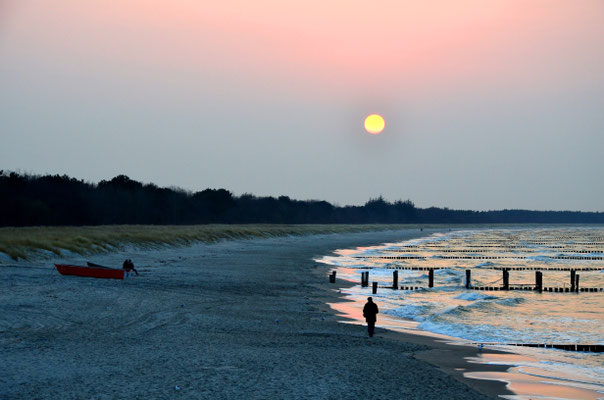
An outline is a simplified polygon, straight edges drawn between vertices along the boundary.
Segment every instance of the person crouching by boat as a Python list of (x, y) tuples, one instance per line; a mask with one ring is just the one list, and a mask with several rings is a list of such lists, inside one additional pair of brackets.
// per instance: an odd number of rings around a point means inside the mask
[(134, 266), (133, 262), (129, 259), (126, 259), (123, 264), (123, 268), (126, 272), (126, 277), (128, 277), (131, 273), (133, 271), (135, 272), (137, 276), (139, 275), (137, 271), (134, 267)]

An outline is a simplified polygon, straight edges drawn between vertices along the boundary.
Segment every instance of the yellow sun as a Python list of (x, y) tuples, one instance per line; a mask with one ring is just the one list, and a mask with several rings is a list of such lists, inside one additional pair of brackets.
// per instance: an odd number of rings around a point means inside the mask
[(383, 117), (378, 114), (372, 114), (367, 116), (364, 122), (364, 126), (366, 131), (371, 134), (377, 135), (383, 131), (385, 127), (385, 122)]

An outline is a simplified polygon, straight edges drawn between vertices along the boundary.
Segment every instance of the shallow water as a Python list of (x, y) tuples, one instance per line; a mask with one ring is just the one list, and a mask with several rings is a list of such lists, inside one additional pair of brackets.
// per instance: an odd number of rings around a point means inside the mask
[[(318, 261), (338, 267), (338, 277), (360, 283), (361, 272), (369, 270), (369, 282), (378, 281), (380, 288), (375, 296), (383, 312), (413, 325), (417, 329), (520, 354), (524, 356), (505, 360), (495, 357), (483, 357), (475, 362), (504, 364), (513, 367), (505, 376), (475, 376), (481, 378), (510, 380), (510, 389), (523, 396), (543, 396), (547, 398), (604, 398), (604, 353), (573, 352), (553, 349), (512, 346), (508, 344), (604, 344), (604, 292), (559, 293), (534, 291), (536, 270), (542, 270), (544, 288), (570, 288), (570, 272), (556, 269), (575, 269), (580, 277), (578, 287), (604, 289), (604, 229), (600, 227), (546, 228), (469, 230), (438, 234), (419, 239), (373, 247), (339, 250), (335, 256), (326, 256)], [(443, 268), (434, 271), (434, 288), (428, 288), (428, 271), (398, 269), (399, 286), (423, 287), (418, 290), (391, 290), (394, 268)], [(496, 268), (510, 268), (509, 287), (531, 290), (469, 290), (465, 288), (466, 269), (471, 271), (471, 286), (501, 289), (504, 273)], [(372, 290), (358, 285), (345, 291), (354, 298), (365, 297)], [(381, 257), (417, 257), (403, 260)], [(514, 268), (530, 268), (530, 270), (514, 270)]]

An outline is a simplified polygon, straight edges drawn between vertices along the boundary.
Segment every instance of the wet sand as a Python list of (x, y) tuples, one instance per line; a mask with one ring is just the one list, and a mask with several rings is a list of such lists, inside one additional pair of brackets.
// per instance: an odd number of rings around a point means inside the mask
[[(124, 258), (132, 258), (142, 276), (123, 281), (60, 276), (51, 266), (51, 261), (0, 265), (0, 344), (3, 372), (0, 376), (0, 399), (107, 399), (124, 398), (303, 399), (417, 398), (480, 399), (508, 393), (503, 383), (465, 378), (458, 368), (500, 370), (496, 367), (467, 363), (462, 357), (476, 355), (476, 350), (447, 345), (430, 338), (388, 331), (378, 326), (375, 338), (367, 339), (365, 327), (339, 323), (341, 319), (327, 304), (341, 301), (342, 297), (327, 280), (328, 267), (312, 261), (313, 257), (322, 256), (336, 249), (413, 238), (429, 232), (409, 231), (326, 235), (226, 242), (152, 251), (130, 251), (93, 258), (100, 264), (120, 265)], [(83, 258), (75, 257), (64, 261), (83, 262)]]

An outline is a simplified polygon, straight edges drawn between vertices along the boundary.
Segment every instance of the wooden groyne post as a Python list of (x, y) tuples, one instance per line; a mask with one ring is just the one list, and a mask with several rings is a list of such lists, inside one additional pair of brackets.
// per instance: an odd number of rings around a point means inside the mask
[(375, 294), (377, 293), (378, 283), (379, 282), (374, 281), (372, 286), (372, 293)]
[(576, 271), (575, 269), (571, 269), (570, 274), (570, 278), (571, 292), (575, 292), (576, 290)]
[(392, 288), (396, 290), (397, 288), (398, 290), (398, 270), (394, 270), (393, 273), (393, 281)]
[(366, 272), (362, 272), (361, 279), (361, 286), (363, 287), (367, 287), (368, 285), (368, 281), (369, 273), (367, 270)]
[(429, 278), (428, 287), (431, 288), (434, 286), (434, 270), (435, 269), (431, 268), (429, 270)]
[(579, 293), (579, 279), (580, 275), (578, 274), (576, 274), (575, 279), (576, 277), (575, 286), (575, 292)]
[(503, 290), (509, 290), (509, 270), (506, 268), (504, 268), (503, 271)]
[(470, 269), (466, 269), (465, 274), (466, 272), (466, 281), (465, 285), (466, 289), (470, 289), (471, 287), (471, 271)]
[(536, 271), (535, 274), (536, 287), (534, 288), (540, 293), (542, 293), (543, 289), (542, 278), (542, 272), (540, 271)]
[(335, 283), (336, 281), (336, 271), (332, 271), (332, 272), (329, 277), (329, 282), (331, 283)]

